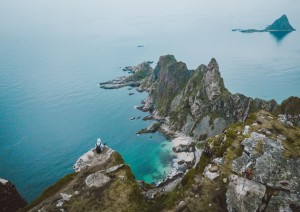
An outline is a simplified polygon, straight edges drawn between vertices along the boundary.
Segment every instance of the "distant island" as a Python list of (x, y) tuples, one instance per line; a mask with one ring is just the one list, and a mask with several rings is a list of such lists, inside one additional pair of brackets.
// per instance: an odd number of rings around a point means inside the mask
[(282, 15), (281, 17), (273, 22), (274, 23), (268, 26), (264, 29), (259, 30), (257, 29), (232, 29), (232, 31), (238, 31), (244, 33), (264, 32), (287, 32), (285, 33), (291, 32), (296, 30), (290, 24), (288, 19), (286, 15)]

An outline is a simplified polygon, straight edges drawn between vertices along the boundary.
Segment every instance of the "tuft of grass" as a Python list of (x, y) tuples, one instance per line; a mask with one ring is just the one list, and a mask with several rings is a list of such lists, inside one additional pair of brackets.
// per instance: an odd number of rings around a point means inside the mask
[(257, 119), (257, 117), (255, 113), (251, 113), (247, 118), (245, 122), (246, 125), (250, 125), (256, 121)]

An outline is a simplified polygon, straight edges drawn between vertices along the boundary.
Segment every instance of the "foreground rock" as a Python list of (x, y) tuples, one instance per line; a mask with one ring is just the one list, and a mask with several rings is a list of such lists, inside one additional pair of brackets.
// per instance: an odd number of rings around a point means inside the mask
[(41, 197), (40, 197), (23, 210), (27, 211), (115, 211), (119, 210), (130, 211), (142, 211), (142, 206), (144, 203), (141, 192), (137, 182), (136, 182), (129, 166), (124, 164), (123, 160), (119, 154), (107, 147), (99, 154), (96, 153), (95, 149), (90, 150), (77, 160), (74, 166), (76, 172), (66, 176), (48, 189), (45, 190)]
[(26, 206), (26, 202), (21, 196), (14, 185), (10, 182), (6, 180), (0, 178), (0, 211), (9, 212), (17, 211), (17, 210)]
[(295, 30), (290, 24), (288, 19), (286, 15), (282, 15), (282, 16), (273, 22), (274, 23), (268, 26), (264, 29), (260, 30), (254, 29), (234, 29), (231, 31), (239, 31), (245, 33), (262, 32), (288, 32), (295, 31)]
[(226, 195), (227, 197), (227, 208), (229, 212), (236, 211), (256, 211), (258, 210), (260, 205), (261, 205), (261, 201), (265, 194), (266, 190), (266, 186), (263, 185), (254, 181), (239, 177), (235, 175), (231, 175), (230, 177), (230, 181)]
[(300, 161), (300, 129), (290, 117), (300, 117), (297, 113), (299, 98), (295, 97), (291, 98), (279, 105), (273, 100), (269, 101), (249, 98), (241, 94), (231, 94), (225, 87), (216, 60), (212, 59), (208, 65), (201, 65), (195, 70), (188, 70), (185, 64), (181, 62), (177, 62), (174, 56), (169, 55), (160, 57), (158, 64), (154, 70), (148, 70), (146, 77), (134, 82), (140, 91), (145, 90), (149, 92), (149, 96), (140, 109), (151, 112), (151, 118), (163, 122), (158, 129), (172, 140), (174, 153), (177, 157), (173, 160), (172, 169), (165, 180), (156, 186), (150, 185), (141, 181), (136, 182), (129, 166), (125, 165), (119, 154), (107, 148), (100, 154), (96, 154), (94, 149), (88, 152), (78, 159), (74, 166), (75, 173), (68, 175), (45, 191), (41, 197), (28, 206), (25, 210), (38, 211), (55, 211), (59, 210), (74, 211), (170, 211), (178, 210), (189, 211), (257, 211), (297, 211), (299, 207), (300, 197), (298, 165)]
[[(32, 203), (26, 210), (35, 211), (55, 211), (59, 210), (72, 211), (117, 211), (121, 209), (127, 211), (166, 211), (170, 210), (199, 211), (199, 208), (204, 211), (256, 211), (298, 211), (300, 207), (300, 176), (297, 168), (300, 162), (300, 128), (287, 126), (279, 120), (278, 116), (265, 111), (261, 111), (250, 114), (245, 123), (235, 124), (225, 130), (222, 134), (209, 138), (205, 144), (204, 151), (198, 161), (193, 149), (194, 139), (183, 134), (173, 136), (172, 142), (177, 154), (184, 155), (183, 165), (178, 160), (178, 156), (176, 160), (178, 167), (174, 172), (169, 174), (167, 178), (156, 186), (148, 185), (142, 181), (136, 182), (130, 169), (116, 152), (107, 148), (100, 154), (96, 154), (94, 150), (88, 152), (78, 159), (75, 165), (77, 172), (67, 176), (45, 191), (41, 198)], [(191, 153), (194, 158), (196, 165), (188, 168), (189, 157), (186, 153)], [(161, 127), (167, 132), (166, 125)]]

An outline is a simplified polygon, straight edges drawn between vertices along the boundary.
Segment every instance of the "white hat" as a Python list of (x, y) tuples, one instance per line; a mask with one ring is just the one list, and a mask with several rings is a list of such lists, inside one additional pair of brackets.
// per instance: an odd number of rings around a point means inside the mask
[(97, 145), (100, 145), (101, 143), (101, 139), (99, 137), (97, 140)]

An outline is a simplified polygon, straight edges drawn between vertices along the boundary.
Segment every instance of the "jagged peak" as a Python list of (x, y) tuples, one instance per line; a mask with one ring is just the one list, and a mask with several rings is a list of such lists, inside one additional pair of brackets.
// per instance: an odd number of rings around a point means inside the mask
[(219, 66), (215, 58), (212, 58), (207, 67), (208, 70), (210, 70), (214, 69), (218, 71), (219, 70)]
[(158, 63), (161, 67), (162, 65), (162, 67), (171, 65), (177, 62), (176, 57), (175, 59), (174, 55), (162, 55), (164, 56), (160, 56)]
[(287, 17), (284, 13), (281, 17), (276, 20), (270, 25), (265, 28), (266, 31), (294, 31), (295, 29), (291, 26)]

